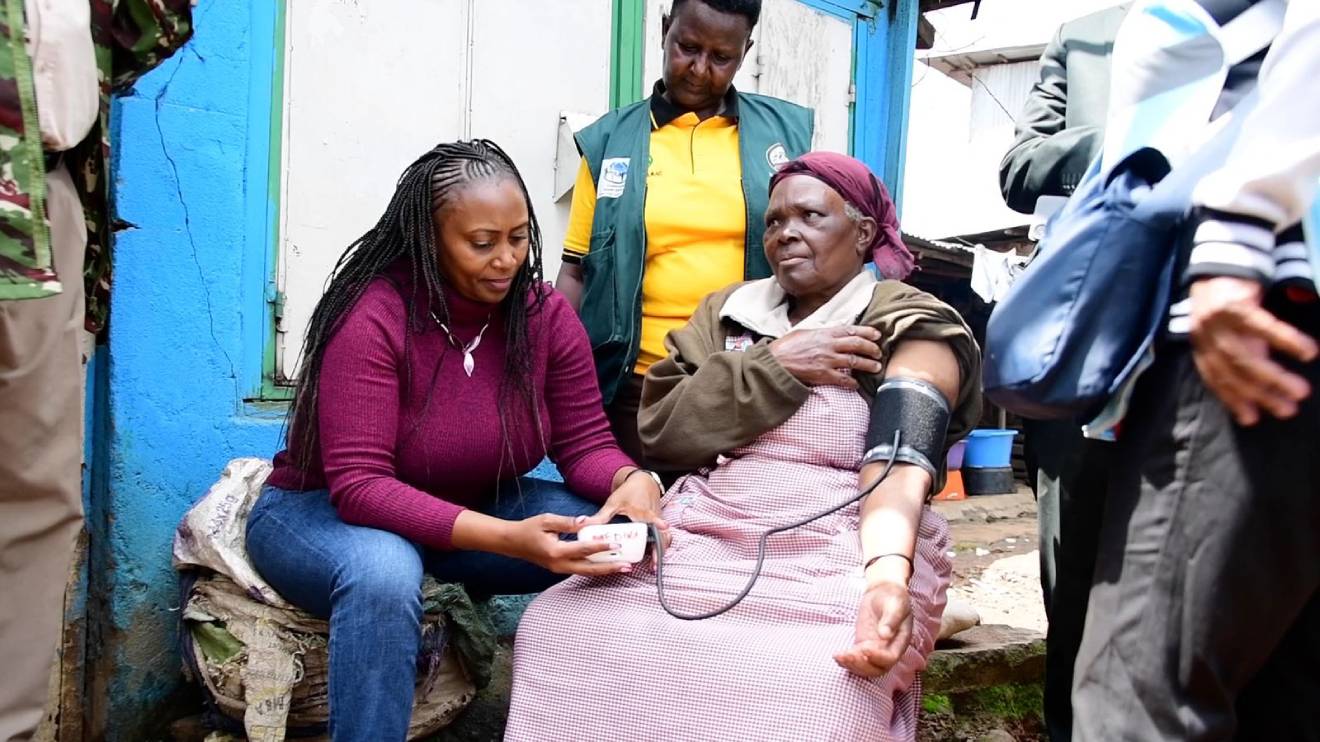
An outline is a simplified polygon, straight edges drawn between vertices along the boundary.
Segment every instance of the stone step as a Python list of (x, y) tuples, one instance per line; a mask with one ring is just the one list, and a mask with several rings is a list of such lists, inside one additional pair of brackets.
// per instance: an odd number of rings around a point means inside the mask
[(1044, 636), (1032, 630), (1000, 625), (982, 625), (970, 628), (937, 645), (923, 674), (923, 685), (926, 693), (958, 694), (1000, 685), (1040, 682), (1044, 677), (1045, 657)]
[[(990, 625), (973, 627), (940, 644), (932, 655), (922, 681), (927, 700), (927, 713), (922, 717), (922, 740), (976, 739), (980, 731), (1005, 722), (1004, 716), (1012, 716), (1025, 711), (1030, 715), (1044, 671), (1044, 639), (1038, 632), (1006, 626)], [(511, 648), (507, 643), (499, 652), (491, 685), (481, 691), (467, 711), (450, 727), (433, 737), (431, 742), (475, 742), (501, 739), (510, 690)], [(206, 733), (198, 717), (180, 722), (175, 729), (175, 740), (201, 742)], [(517, 612), (517, 601), (500, 601), (496, 604), (508, 612)], [(970, 733), (975, 728), (977, 736), (957, 736)]]
[(977, 740), (981, 742), (1001, 742), (1045, 739), (1043, 725), (1044, 637), (1037, 631), (1000, 625), (976, 626), (938, 645), (923, 675), (923, 711), (918, 730), (918, 742), (946, 742), (952, 740)]

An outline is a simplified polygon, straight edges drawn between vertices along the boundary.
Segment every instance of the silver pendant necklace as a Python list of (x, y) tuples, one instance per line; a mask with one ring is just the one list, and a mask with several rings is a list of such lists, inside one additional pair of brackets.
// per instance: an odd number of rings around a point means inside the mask
[(484, 333), (490, 325), (489, 317), (474, 339), (465, 345), (459, 342), (445, 323), (441, 321), (436, 314), (432, 312), (433, 318), (446, 335), (451, 345), (463, 353), (463, 367), (466, 374), (469, 378), (473, 375), (475, 367), (475, 360), (472, 353), (480, 346)]

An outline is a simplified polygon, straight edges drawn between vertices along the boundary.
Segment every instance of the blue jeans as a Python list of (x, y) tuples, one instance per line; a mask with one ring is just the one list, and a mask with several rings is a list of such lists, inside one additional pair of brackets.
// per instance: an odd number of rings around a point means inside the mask
[[(405, 740), (412, 709), (421, 617), (420, 586), (424, 570), (440, 581), (463, 583), (472, 595), (537, 593), (564, 578), (533, 564), (496, 554), (468, 551), (443, 552), (424, 548), (392, 532), (345, 524), (330, 502), (326, 491), (291, 492), (267, 485), (252, 510), (247, 527), (247, 552), (261, 576), (287, 600), (306, 611), (330, 622), (329, 706), (331, 738), (336, 742), (364, 740)], [(545, 512), (571, 516), (595, 514), (599, 506), (571, 493), (563, 484), (525, 478), (503, 485), (493, 505), (482, 512), (515, 521)]]

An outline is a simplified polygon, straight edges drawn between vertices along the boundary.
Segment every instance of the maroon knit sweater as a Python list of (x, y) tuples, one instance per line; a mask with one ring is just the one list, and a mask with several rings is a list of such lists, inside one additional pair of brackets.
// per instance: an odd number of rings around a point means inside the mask
[[(284, 489), (305, 491), (325, 489), (345, 522), (388, 530), (431, 548), (450, 550), (453, 525), (460, 511), (489, 503), (499, 483), (528, 472), (548, 454), (556, 462), (570, 489), (591, 500), (605, 501), (615, 472), (633, 463), (617, 446), (604, 415), (589, 342), (582, 324), (564, 297), (546, 285), (546, 302), (529, 320), (532, 362), (531, 389), (539, 408), (540, 432), (520, 395), (500, 398), (507, 351), (503, 311), (496, 305), (480, 304), (447, 292), (452, 334), (461, 343), (468, 343), (490, 322), (474, 355), (476, 369), (470, 379), (463, 371), (463, 357), (424, 308), (424, 330), (406, 339), (408, 281), (396, 270), (374, 281), (346, 316), (325, 351), (319, 385), (319, 447), (307, 472), (297, 469), (286, 450), (277, 454), (268, 484)], [(295, 428), (288, 444), (297, 451), (299, 434)], [(501, 408), (510, 431), (501, 431)]]

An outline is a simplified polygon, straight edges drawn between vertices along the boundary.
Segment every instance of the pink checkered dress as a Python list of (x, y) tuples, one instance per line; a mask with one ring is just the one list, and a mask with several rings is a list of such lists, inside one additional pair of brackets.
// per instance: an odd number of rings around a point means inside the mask
[[(900, 664), (879, 680), (853, 676), (834, 663), (833, 653), (851, 645), (863, 586), (858, 531), (857, 505), (771, 539), (763, 574), (749, 597), (728, 613), (705, 621), (685, 622), (665, 614), (657, 603), (653, 572), (647, 563), (630, 575), (571, 579), (543, 593), (528, 608), (517, 635), (512, 701), (506, 740), (914, 740), (920, 699), (919, 675), (937, 635), (950, 574), (947, 522), (927, 508), (919, 525), (915, 573), (911, 582), (914, 640)], [(854, 495), (869, 408), (857, 392), (819, 386), (793, 418), (728, 456), (713, 470), (681, 479), (665, 496), (664, 515), (675, 534), (666, 555), (666, 591), (671, 607), (692, 614), (722, 605), (740, 589), (754, 565), (757, 539), (765, 529), (803, 517)]]

